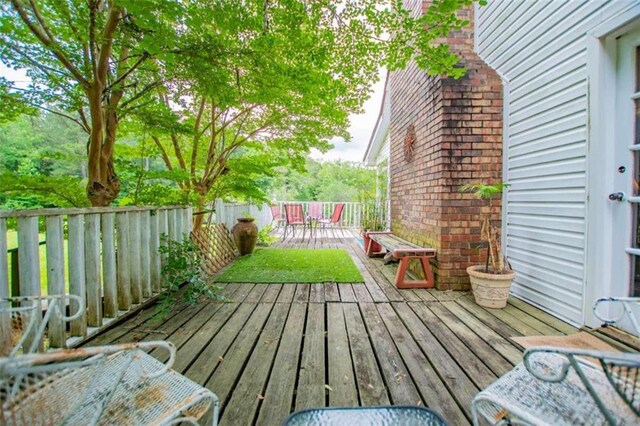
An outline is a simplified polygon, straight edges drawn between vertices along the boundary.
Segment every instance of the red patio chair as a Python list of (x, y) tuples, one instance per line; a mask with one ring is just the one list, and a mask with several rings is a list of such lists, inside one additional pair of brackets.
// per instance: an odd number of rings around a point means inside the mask
[(283, 216), (279, 205), (275, 204), (270, 206), (271, 211), (272, 215), (272, 226), (275, 222), (275, 228), (273, 229), (277, 229), (285, 223), (285, 220)]
[(318, 221), (321, 226), (321, 231), (326, 232), (326, 228), (330, 227), (333, 233), (335, 239), (336, 236), (335, 229), (336, 224), (341, 230), (340, 221), (341, 223), (341, 217), (345, 204), (343, 203), (337, 203), (334, 208), (331, 218), (325, 219), (321, 219)]
[(303, 229), (303, 240), (305, 236), (306, 224), (302, 204), (295, 203), (297, 204), (284, 204), (285, 212), (285, 228), (284, 232), (283, 239), (286, 239), (290, 227), (292, 231), (292, 237), (295, 236), (295, 231), (297, 226), (302, 225)]

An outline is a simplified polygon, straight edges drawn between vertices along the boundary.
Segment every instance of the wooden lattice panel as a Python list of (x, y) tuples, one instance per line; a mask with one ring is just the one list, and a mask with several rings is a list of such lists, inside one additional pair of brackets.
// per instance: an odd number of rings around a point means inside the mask
[(199, 246), (203, 257), (201, 267), (206, 274), (212, 276), (238, 256), (237, 249), (228, 229), (223, 223), (213, 224), (208, 225), (205, 223), (198, 230), (191, 233), (192, 240)]

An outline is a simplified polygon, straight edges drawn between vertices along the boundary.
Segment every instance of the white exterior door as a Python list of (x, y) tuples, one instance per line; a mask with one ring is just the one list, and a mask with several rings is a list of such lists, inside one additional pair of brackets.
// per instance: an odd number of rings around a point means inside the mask
[[(612, 225), (611, 236), (613, 241), (611, 296), (640, 296), (640, 31), (633, 31), (622, 36), (617, 39), (615, 99), (614, 139), (612, 144), (614, 150), (613, 181), (614, 192), (609, 195), (609, 203), (611, 203)], [(632, 332), (630, 325), (621, 327)]]

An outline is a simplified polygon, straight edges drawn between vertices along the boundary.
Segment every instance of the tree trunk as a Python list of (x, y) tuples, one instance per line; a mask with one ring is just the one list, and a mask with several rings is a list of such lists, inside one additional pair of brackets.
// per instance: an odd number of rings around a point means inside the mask
[(87, 196), (93, 207), (108, 206), (117, 196), (120, 189), (120, 184), (113, 165), (113, 146), (115, 142), (117, 123), (114, 111), (110, 111), (105, 123), (105, 110), (102, 103), (102, 84), (96, 83), (87, 90), (89, 101), (91, 124), (91, 130), (88, 147), (88, 171)]

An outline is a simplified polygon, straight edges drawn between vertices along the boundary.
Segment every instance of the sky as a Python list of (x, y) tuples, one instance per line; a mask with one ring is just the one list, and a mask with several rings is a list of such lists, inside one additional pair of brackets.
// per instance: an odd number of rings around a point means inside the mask
[[(362, 114), (354, 114), (350, 116), (350, 120), (351, 124), (349, 130), (352, 138), (350, 142), (346, 142), (341, 138), (336, 138), (331, 141), (334, 145), (333, 149), (324, 154), (314, 149), (312, 150), (311, 157), (317, 160), (333, 161), (338, 160), (357, 162), (362, 162), (370, 138), (374, 128), (380, 108), (384, 89), (384, 71), (381, 71), (379, 80), (373, 87), (373, 91), (370, 98), (365, 102)], [(0, 61), (0, 77), (4, 77), (12, 81), (17, 81), (19, 86), (26, 86), (28, 78), (22, 70), (13, 70), (6, 67)]]

